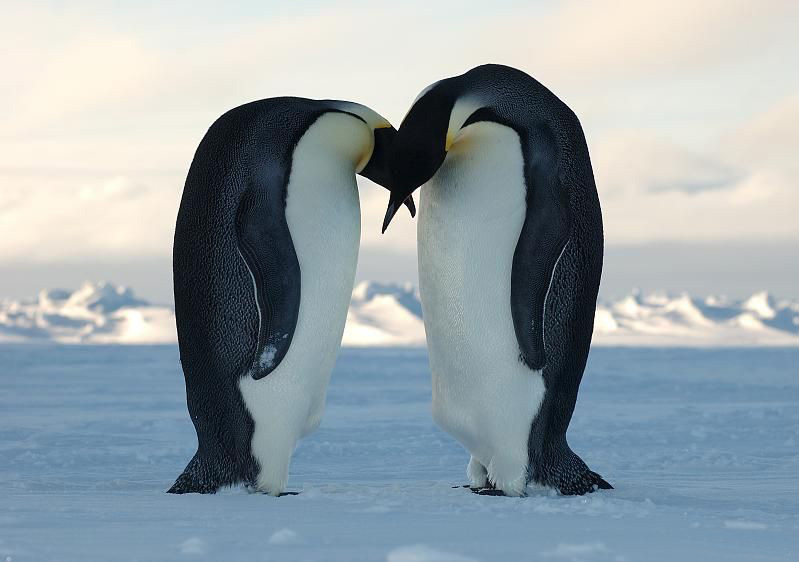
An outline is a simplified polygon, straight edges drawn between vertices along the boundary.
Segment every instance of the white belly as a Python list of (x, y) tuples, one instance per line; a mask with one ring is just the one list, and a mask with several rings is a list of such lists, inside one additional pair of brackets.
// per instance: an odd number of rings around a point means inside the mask
[(436, 422), (460, 441), (483, 466), (487, 467), (503, 458), (505, 463), (527, 463), (527, 442), (532, 421), (539, 408), (544, 392), (543, 378), (521, 363), (511, 315), (511, 272), (514, 252), (526, 213), (523, 161), (518, 136), (512, 129), (492, 123), (476, 123), (464, 130), (435, 176), (421, 188), (418, 224), (418, 248), (420, 290), (433, 382), (433, 415)]
[(363, 135), (372, 133), (352, 117), (326, 113), (303, 137), (295, 150), (292, 171), (287, 191), (286, 216), (301, 272), (301, 294), (298, 319), (291, 345), (280, 365), (264, 379), (256, 380), (244, 375), (239, 386), (246, 406), (255, 423), (251, 449), (261, 468), (257, 485), (267, 491), (284, 488), (289, 460), (298, 439), (315, 429), (321, 420), (329, 378), (338, 354), (354, 283), (360, 235), (360, 207), (353, 163), (346, 145), (330, 151), (331, 134), (365, 143)]

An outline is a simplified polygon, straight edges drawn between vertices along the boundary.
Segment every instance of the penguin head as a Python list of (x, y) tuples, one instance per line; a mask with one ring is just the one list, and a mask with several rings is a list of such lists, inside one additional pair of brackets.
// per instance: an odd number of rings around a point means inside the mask
[(390, 178), (388, 168), (388, 161), (390, 149), (397, 132), (395, 128), (388, 123), (384, 126), (373, 129), (374, 142), (372, 153), (364, 167), (358, 173), (360, 175), (388, 189), (390, 185)]
[(411, 197), (416, 189), (431, 179), (444, 161), (449, 147), (450, 127), (450, 118), (456, 97), (449, 80), (443, 80), (424, 90), (410, 108), (392, 142), (388, 165), (391, 195), (383, 225), (384, 233), (401, 203)]
[[(377, 184), (389, 189), (391, 184), (389, 169), (389, 161), (390, 149), (398, 131), (386, 121), (385, 124), (381, 124), (373, 129), (374, 141), (373, 150), (367, 162), (360, 170), (358, 174), (372, 181)], [(412, 197), (409, 196), (403, 200), (409, 211), (414, 218), (416, 210)]]

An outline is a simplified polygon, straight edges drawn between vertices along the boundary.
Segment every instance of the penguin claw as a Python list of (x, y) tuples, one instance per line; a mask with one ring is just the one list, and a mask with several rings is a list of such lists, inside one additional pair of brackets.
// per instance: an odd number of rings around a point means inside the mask
[(291, 496), (295, 496), (300, 494), (300, 492), (290, 491), (286, 492), (281, 492), (277, 497)]

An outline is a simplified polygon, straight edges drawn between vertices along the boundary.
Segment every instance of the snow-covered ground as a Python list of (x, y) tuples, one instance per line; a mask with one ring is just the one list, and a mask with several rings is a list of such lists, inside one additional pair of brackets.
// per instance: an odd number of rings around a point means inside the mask
[[(734, 300), (718, 297), (694, 298), (686, 294), (668, 295), (663, 293), (633, 294), (612, 302), (600, 302), (596, 313), (594, 345), (711, 347), (728, 346), (799, 346), (799, 300), (776, 299), (763, 291), (743, 300)], [(172, 308), (152, 305), (137, 298), (131, 289), (106, 283), (87, 282), (76, 291), (41, 290), (37, 298), (22, 301), (0, 300), (0, 342), (120, 343), (130, 344), (175, 342), (176, 338), (174, 316)], [(363, 282), (354, 289), (343, 340), (344, 346), (365, 347), (424, 347), (425, 339), (421, 305), (414, 286)]]
[(320, 429), (300, 443), (294, 458), (289, 486), (302, 494), (278, 499), (233, 488), (214, 496), (172, 496), (164, 493), (195, 450), (195, 437), (185, 406), (184, 390), (176, 346), (101, 346), (3, 345), (0, 354), (0, 559), (14, 562), (32, 560), (387, 560), (391, 562), (468, 560), (703, 561), (794, 561), (799, 559), (799, 349), (664, 349), (594, 348), (569, 433), (571, 446), (617, 489), (582, 497), (564, 497), (533, 489), (527, 498), (483, 497), (452, 486), (465, 483), (466, 452), (432, 424), (430, 413), (430, 381), (426, 355), (422, 349), (343, 349), (331, 382), (327, 409)]

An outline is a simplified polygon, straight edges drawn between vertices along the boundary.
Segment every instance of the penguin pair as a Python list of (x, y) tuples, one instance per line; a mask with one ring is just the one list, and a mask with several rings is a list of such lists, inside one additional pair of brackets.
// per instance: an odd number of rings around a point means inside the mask
[(391, 190), (383, 231), (403, 202), (414, 216), (412, 193), (423, 184), (418, 226), (420, 287), (433, 379), (434, 420), (459, 440), (472, 455), (467, 471), (473, 491), (521, 496), (531, 480), (572, 495), (610, 487), (569, 449), (565, 437), (588, 352), (602, 260), (601, 216), (585, 141), (577, 119), (564, 104), (532, 78), (510, 67), (487, 65), (430, 86), (417, 98), (398, 131), (369, 108), (349, 102), (278, 97), (237, 107), (216, 120), (200, 143), (188, 175), (176, 224), (173, 267), (178, 337), (190, 415), (198, 435), (198, 451), (169, 491), (209, 493), (240, 482), (276, 496), (285, 490), (291, 456), (297, 441), (319, 425), (330, 375), (340, 344), (354, 281), (360, 231), (357, 173)]

